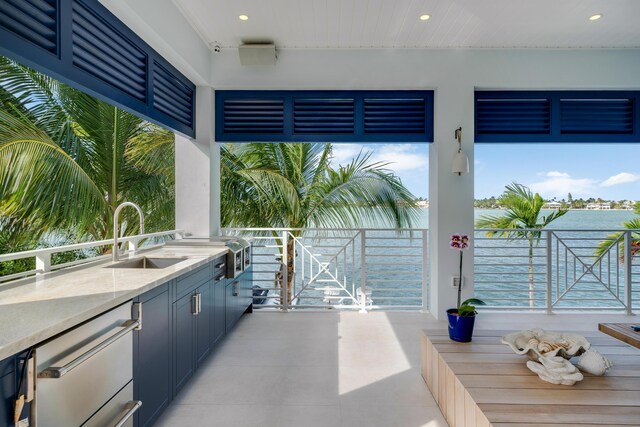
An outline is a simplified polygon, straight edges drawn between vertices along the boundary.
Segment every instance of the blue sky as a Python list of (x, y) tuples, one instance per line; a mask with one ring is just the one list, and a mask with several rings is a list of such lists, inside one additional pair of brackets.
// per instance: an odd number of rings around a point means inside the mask
[[(569, 192), (576, 198), (598, 198), (620, 200), (625, 199), (640, 200), (640, 144), (475, 144), (475, 198), (481, 198), (501, 195), (505, 185), (513, 181), (525, 184), (548, 199), (555, 197), (559, 199), (566, 198)], [(388, 168), (394, 171), (416, 196), (428, 197), (428, 144), (334, 144), (335, 163), (346, 163), (362, 150), (373, 151), (372, 158), (377, 161), (391, 162)]]

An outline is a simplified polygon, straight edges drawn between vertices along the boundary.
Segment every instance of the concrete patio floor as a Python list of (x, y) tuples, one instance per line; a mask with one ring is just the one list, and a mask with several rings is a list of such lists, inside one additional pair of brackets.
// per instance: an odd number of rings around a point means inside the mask
[[(436, 321), (430, 314), (414, 312), (375, 312), (364, 314), (353, 312), (298, 312), (284, 313), (256, 313), (244, 316), (240, 323), (207, 360), (165, 413), (158, 425), (163, 427), (176, 425), (230, 427), (258, 426), (263, 427), (313, 427), (317, 426), (372, 427), (443, 427), (447, 424), (420, 375), (420, 330), (430, 328), (445, 327), (445, 323)], [(523, 329), (538, 326), (556, 330), (595, 330), (600, 321), (634, 322), (635, 317), (618, 314), (582, 314), (576, 313), (551, 315), (524, 313), (481, 313), (476, 326), (483, 329)]]

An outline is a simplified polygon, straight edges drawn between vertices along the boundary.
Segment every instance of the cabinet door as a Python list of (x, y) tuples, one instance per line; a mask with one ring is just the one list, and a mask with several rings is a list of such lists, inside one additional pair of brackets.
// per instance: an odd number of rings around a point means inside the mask
[[(0, 397), (1, 401), (0, 412), (0, 426), (13, 426), (14, 406), (16, 391), (16, 386), (17, 388), (15, 373), (13, 372), (0, 377)], [(26, 411), (22, 413), (26, 413)]]
[(209, 353), (211, 348), (210, 343), (210, 332), (211, 320), (213, 309), (213, 304), (212, 300), (213, 294), (210, 283), (207, 283), (196, 290), (196, 292), (200, 301), (199, 305), (200, 305), (198, 314), (195, 316), (196, 326), (196, 339), (195, 343), (196, 359), (196, 366), (200, 365)]
[(213, 290), (212, 295), (213, 297), (212, 314), (210, 318), (211, 322), (210, 331), (210, 337), (211, 347), (213, 347), (217, 342), (221, 340), (225, 333), (226, 328), (225, 321), (225, 292), (226, 280), (223, 276), (212, 281), (210, 285)]
[(226, 286), (225, 297), (225, 325), (226, 333), (229, 333), (235, 324), (238, 317), (238, 300), (237, 287), (239, 283), (236, 278), (236, 280), (230, 280)]
[(173, 396), (176, 396), (193, 374), (195, 366), (194, 362), (195, 314), (195, 310), (193, 294), (187, 294), (178, 300), (173, 304), (174, 336), (173, 355), (174, 353), (174, 391)]
[(252, 310), (253, 298), (253, 268), (251, 265), (240, 277), (240, 294), (239, 305), (240, 303), (239, 312), (240, 310), (239, 316), (242, 316), (246, 311), (251, 312)]
[(170, 289), (169, 285), (165, 284), (138, 297), (134, 302), (134, 310), (138, 303), (142, 308), (142, 314), (141, 318), (142, 328), (133, 332), (134, 354), (133, 372), (134, 376), (134, 399), (142, 401), (143, 405), (136, 413), (133, 424), (138, 427), (144, 427), (151, 426), (159, 417), (164, 409), (168, 406), (171, 399), (171, 318)]

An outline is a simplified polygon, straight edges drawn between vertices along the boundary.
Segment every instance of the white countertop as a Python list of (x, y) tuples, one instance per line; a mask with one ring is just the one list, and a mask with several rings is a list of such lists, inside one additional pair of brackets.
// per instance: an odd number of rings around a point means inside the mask
[(123, 303), (153, 288), (203, 265), (228, 251), (226, 247), (161, 247), (156, 249), (141, 251), (135, 256), (172, 257), (188, 257), (184, 261), (165, 268), (153, 269), (104, 268), (111, 265), (112, 261), (101, 261), (20, 280), (0, 286), (0, 361)]

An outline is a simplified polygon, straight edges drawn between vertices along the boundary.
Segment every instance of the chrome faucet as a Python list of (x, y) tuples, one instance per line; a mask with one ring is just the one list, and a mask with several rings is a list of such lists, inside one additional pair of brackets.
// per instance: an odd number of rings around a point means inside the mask
[(139, 234), (144, 234), (144, 215), (141, 208), (136, 204), (132, 202), (124, 202), (117, 206), (114, 212), (113, 223), (114, 227), (113, 232), (114, 239), (113, 243), (112, 256), (113, 262), (117, 262), (119, 259), (118, 240), (119, 222), (119, 218), (120, 212), (125, 206), (130, 206), (136, 209), (139, 215), (140, 219), (140, 227)]

